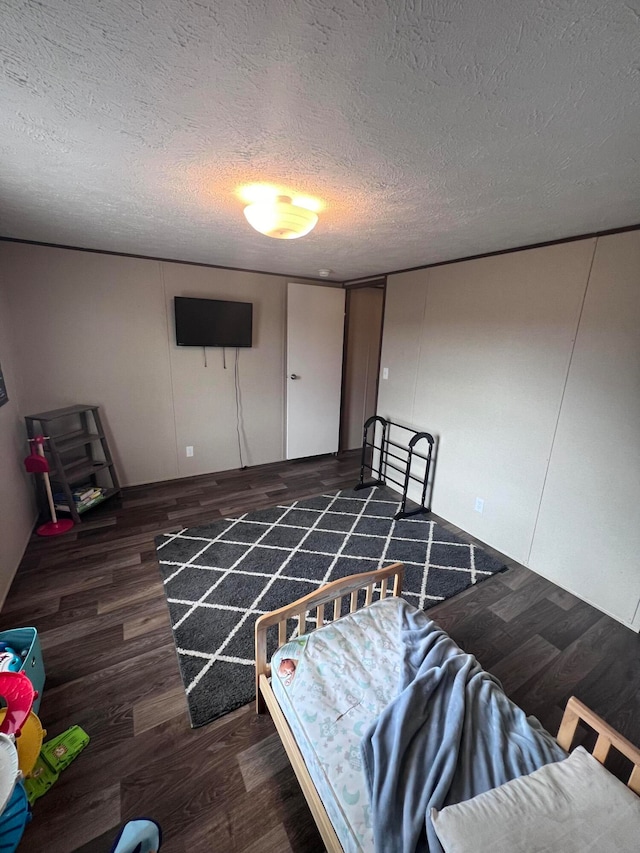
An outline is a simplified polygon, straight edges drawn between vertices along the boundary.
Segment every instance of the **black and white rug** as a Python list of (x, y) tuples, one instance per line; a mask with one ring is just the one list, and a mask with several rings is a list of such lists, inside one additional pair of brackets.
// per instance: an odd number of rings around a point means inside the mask
[(156, 545), (193, 727), (201, 726), (250, 701), (254, 696), (254, 624), (257, 616), (292, 602), (332, 580), (399, 561), (405, 564), (403, 596), (417, 607), (427, 609), (506, 567), (477, 546), (468, 544), (425, 515), (393, 521), (400, 504), (397, 494), (387, 489), (373, 488), (361, 491), (344, 490), (248, 513), (237, 518), (216, 520), (210, 524), (157, 537)]

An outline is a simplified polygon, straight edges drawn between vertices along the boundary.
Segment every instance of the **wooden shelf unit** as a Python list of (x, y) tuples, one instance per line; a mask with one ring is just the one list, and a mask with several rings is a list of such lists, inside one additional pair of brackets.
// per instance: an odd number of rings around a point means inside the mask
[[(80, 515), (120, 492), (119, 482), (100, 416), (99, 407), (92, 405), (77, 405), (24, 417), (29, 439), (41, 434), (49, 438), (44, 447), (49, 466), (53, 491), (64, 494), (66, 505), (70, 508), (68, 512), (76, 523), (80, 522)], [(73, 486), (84, 481), (104, 489), (104, 494), (91, 505), (78, 509), (73, 498)], [(48, 505), (40, 477), (38, 480), (39, 505), (43, 512)]]

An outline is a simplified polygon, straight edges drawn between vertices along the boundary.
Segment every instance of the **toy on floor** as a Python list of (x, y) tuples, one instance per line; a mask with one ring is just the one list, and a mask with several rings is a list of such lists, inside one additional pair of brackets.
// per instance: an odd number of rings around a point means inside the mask
[(16, 651), (7, 644), (3, 642), (0, 642), (0, 671), (13, 671), (17, 672), (21, 669), (23, 662), (23, 657), (25, 657), (28, 652), (26, 649), (23, 656), (19, 655)]
[(40, 797), (45, 794), (58, 779), (61, 772), (76, 758), (89, 742), (89, 736), (80, 726), (73, 726), (60, 735), (43, 744), (34, 766), (29, 777), (25, 780), (25, 784), (28, 800), (31, 805)]
[(14, 853), (21, 839), (26, 825), (30, 819), (30, 814), (25, 791), (20, 779), (20, 773), (18, 765), (18, 755), (12, 738), (5, 734), (0, 734), (0, 852), (5, 853)]
[(12, 738), (4, 734), (0, 734), (0, 813), (4, 811), (11, 797), (15, 785), (20, 775), (17, 752)]
[(24, 787), (21, 781), (17, 781), (7, 805), (0, 817), (0, 853), (14, 853), (20, 843), (26, 826), (31, 819), (31, 815)]
[(47, 439), (42, 434), (29, 439), (32, 446), (30, 455), (23, 459), (27, 473), (39, 473), (43, 475), (45, 489), (52, 520), (39, 526), (36, 531), (39, 536), (52, 536), (59, 535), (68, 531), (74, 526), (73, 520), (69, 519), (58, 520), (53, 499), (49, 475), (49, 464), (44, 453), (44, 443)]
[(52, 770), (44, 760), (41, 754), (38, 757), (29, 777), (24, 780), (24, 784), (29, 804), (32, 806), (40, 797), (47, 793), (52, 786), (59, 778), (59, 774)]
[[(37, 715), (32, 710), (25, 722), (20, 735), (17, 739), (15, 745), (17, 752), (19, 768), (22, 774), (26, 778), (33, 771), (40, 753), (44, 737), (46, 734)], [(0, 708), (0, 725), (6, 714), (6, 708)], [(0, 853), (2, 853), (2, 849), (0, 846)]]
[(60, 735), (46, 742), (43, 746), (41, 752), (43, 757), (54, 771), (59, 773), (66, 769), (87, 745), (90, 739), (86, 732), (79, 726), (72, 726)]
[(153, 820), (140, 818), (132, 820), (125, 824), (115, 841), (111, 853), (158, 853), (162, 842), (162, 834), (160, 826)]
[(34, 701), (38, 694), (28, 677), (22, 672), (5, 671), (0, 673), (0, 696), (3, 700), (6, 707), (4, 717), (0, 723), (0, 732), (5, 734), (18, 736), (31, 712)]
[(22, 658), (22, 662), (18, 670), (27, 675), (38, 695), (34, 697), (33, 712), (37, 714), (39, 710), (40, 700), (45, 682), (45, 674), (44, 663), (37, 629), (33, 627), (19, 627), (0, 632), (0, 649), (11, 650)]

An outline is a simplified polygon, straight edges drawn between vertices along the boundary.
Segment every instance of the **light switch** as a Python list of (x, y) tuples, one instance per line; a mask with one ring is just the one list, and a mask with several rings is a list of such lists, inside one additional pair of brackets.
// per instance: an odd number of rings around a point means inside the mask
[(384, 367), (382, 372), (382, 376), (383, 380), (387, 380), (389, 375), (389, 369), (386, 367)]

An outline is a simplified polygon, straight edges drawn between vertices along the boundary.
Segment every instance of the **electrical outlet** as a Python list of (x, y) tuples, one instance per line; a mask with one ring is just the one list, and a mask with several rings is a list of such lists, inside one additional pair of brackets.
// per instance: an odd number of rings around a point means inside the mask
[(382, 372), (382, 376), (383, 380), (387, 380), (389, 376), (389, 369), (386, 367), (384, 367)]
[(481, 514), (483, 513), (484, 505), (484, 499), (480, 498), (481, 497), (476, 497), (475, 502), (475, 508), (474, 506), (475, 511)]
[(193, 457), (194, 453), (194, 449), (193, 446), (186, 446), (186, 456), (189, 457)]

